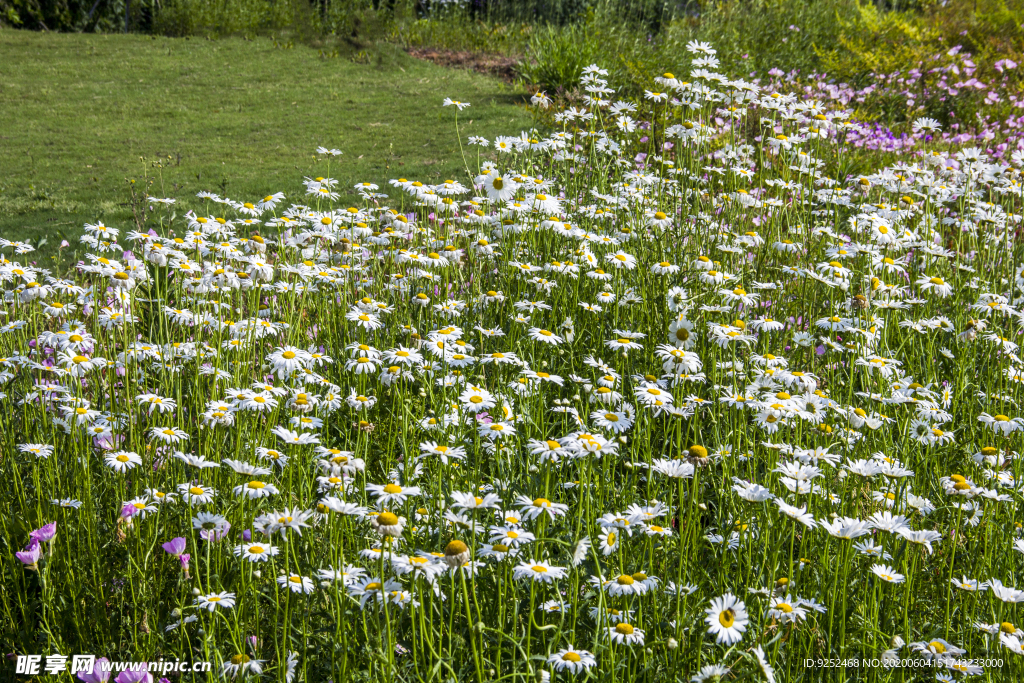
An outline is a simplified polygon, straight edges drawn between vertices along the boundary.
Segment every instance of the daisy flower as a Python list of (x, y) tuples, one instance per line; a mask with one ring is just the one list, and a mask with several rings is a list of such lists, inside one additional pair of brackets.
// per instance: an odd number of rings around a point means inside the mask
[(315, 589), (315, 583), (311, 578), (295, 574), (282, 574), (275, 579), (281, 587), (286, 587), (292, 592), (306, 594), (312, 593)]
[(538, 581), (544, 583), (552, 583), (559, 579), (565, 578), (568, 572), (563, 568), (553, 566), (546, 562), (533, 560), (521, 563), (515, 567), (513, 575), (516, 580), (529, 580)]
[(142, 460), (140, 456), (134, 452), (120, 451), (106, 455), (104, 459), (106, 464), (117, 472), (125, 472), (134, 468), (142, 464)]
[(278, 494), (279, 490), (272, 484), (257, 480), (252, 480), (248, 482), (234, 487), (233, 491), (236, 496), (243, 496), (250, 499), (259, 499)]
[(736, 644), (741, 640), (748, 624), (748, 616), (743, 602), (730, 593), (713, 599), (709, 608), (706, 609), (706, 622), (709, 628), (708, 632), (716, 636), (716, 642), (729, 646)]
[(531, 499), (521, 494), (516, 497), (516, 504), (526, 519), (535, 519), (543, 514), (547, 514), (551, 520), (564, 515), (568, 512), (568, 506), (560, 503), (554, 503), (549, 500), (544, 498)]
[(617, 644), (636, 645), (642, 646), (645, 641), (645, 633), (643, 630), (623, 621), (621, 621), (606, 630), (612, 641)]
[(569, 648), (559, 650), (548, 657), (547, 662), (554, 667), (556, 671), (567, 671), (572, 674), (582, 673), (595, 666), (597, 662), (594, 656), (588, 651), (576, 649), (570, 646)]
[(235, 555), (250, 562), (266, 562), (279, 553), (279, 548), (268, 544), (256, 543), (249, 543), (236, 546), (233, 551)]
[(404, 487), (397, 483), (391, 482), (385, 485), (375, 484), (367, 484), (366, 491), (377, 498), (377, 505), (381, 508), (388, 507), (394, 505), (401, 506), (406, 502), (407, 498), (421, 495), (421, 488), (414, 486), (410, 486)]
[(232, 609), (235, 605), (236, 593), (226, 592), (199, 596), (196, 600), (196, 605), (201, 609), (205, 609), (212, 612), (219, 608), (224, 609)]
[(897, 572), (891, 567), (887, 565), (880, 564), (871, 566), (870, 571), (884, 581), (891, 583), (901, 583), (905, 581), (905, 576)]
[(177, 486), (179, 493), (182, 496), (182, 500), (191, 505), (206, 504), (212, 501), (217, 493), (216, 489), (198, 484), (189, 484), (185, 483)]

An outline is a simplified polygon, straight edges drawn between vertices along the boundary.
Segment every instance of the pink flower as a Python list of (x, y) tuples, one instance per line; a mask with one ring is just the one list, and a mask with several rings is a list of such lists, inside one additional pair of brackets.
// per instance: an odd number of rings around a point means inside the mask
[(32, 569), (37, 569), (37, 564), (41, 556), (41, 549), (39, 541), (33, 538), (25, 550), (15, 553), (17, 559)]
[(95, 661), (92, 671), (88, 672), (77, 672), (77, 678), (85, 683), (105, 683), (109, 678), (111, 673), (100, 664), (109, 662), (106, 658), (98, 658)]
[(181, 556), (186, 548), (186, 539), (183, 537), (177, 537), (163, 544), (162, 543), (162, 548), (169, 554), (177, 557)]
[(147, 665), (142, 664), (139, 671), (123, 671), (115, 678), (115, 683), (153, 683), (154, 679), (152, 675), (146, 670)]
[(225, 521), (222, 526), (214, 529), (205, 529), (200, 531), (200, 535), (203, 540), (210, 541), (219, 541), (226, 537), (229, 531), (231, 526), (229, 522)]
[(55, 537), (56, 531), (56, 522), (50, 522), (42, 527), (31, 532), (30, 533), (30, 537), (40, 542), (50, 541)]

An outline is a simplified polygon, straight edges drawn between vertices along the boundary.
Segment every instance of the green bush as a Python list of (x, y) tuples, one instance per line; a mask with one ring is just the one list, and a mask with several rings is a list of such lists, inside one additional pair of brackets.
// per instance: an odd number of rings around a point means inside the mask
[(595, 62), (600, 54), (599, 43), (594, 36), (589, 35), (586, 27), (572, 26), (560, 29), (550, 27), (530, 34), (527, 51), (529, 58), (520, 62), (516, 70), (524, 80), (555, 93), (565, 92), (574, 88), (578, 85), (583, 68)]
[[(106, 0), (97, 3), (93, 0), (0, 0), (0, 26), (5, 26), (35, 30), (66, 32), (67, 31), (92, 31), (115, 32), (125, 30), (125, 0)], [(136, 0), (137, 9), (150, 2), (143, 3)]]

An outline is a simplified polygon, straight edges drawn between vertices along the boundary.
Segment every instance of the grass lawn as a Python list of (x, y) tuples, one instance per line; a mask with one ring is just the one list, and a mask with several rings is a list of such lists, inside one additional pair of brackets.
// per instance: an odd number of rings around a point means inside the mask
[[(401, 175), (426, 181), (465, 174), (454, 126), (454, 108), (440, 108), (445, 96), (473, 103), (460, 117), (461, 136), (507, 134), (532, 125), (521, 93), (493, 78), (466, 71), (447, 69), (412, 58), (394, 48), (382, 47), (362, 64), (339, 58), (322, 58), (317, 50), (300, 45), (282, 49), (269, 39), (192, 40), (130, 35), (55, 34), (0, 30), (0, 173), (0, 237), (48, 243), (32, 256), (45, 266), (63, 237), (76, 245), (82, 224), (99, 220), (123, 229), (132, 227), (126, 180), (154, 178), (151, 195), (187, 199), (206, 189), (244, 202), (279, 190), (300, 202), (303, 175), (324, 175), (326, 164), (314, 162), (315, 147), (341, 148), (345, 155), (330, 168), (344, 192), (358, 181), (383, 183)], [(186, 201), (181, 209), (200, 205), (195, 201)]]

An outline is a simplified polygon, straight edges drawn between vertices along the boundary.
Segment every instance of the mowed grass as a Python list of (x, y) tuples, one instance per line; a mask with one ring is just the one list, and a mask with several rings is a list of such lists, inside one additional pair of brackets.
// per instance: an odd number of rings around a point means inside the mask
[(245, 202), (281, 190), (296, 202), (304, 191), (300, 177), (324, 175), (328, 167), (313, 156), (317, 145), (340, 149), (345, 155), (331, 163), (330, 174), (340, 181), (340, 191), (355, 200), (354, 183), (374, 181), (387, 193), (386, 180), (403, 176), (429, 182), (466, 173), (454, 124), (454, 108), (440, 107), (446, 95), (473, 104), (459, 117), (460, 134), (488, 136), (528, 128), (532, 123), (521, 93), (488, 76), (439, 67), (385, 46), (370, 53), (364, 63), (324, 56), (307, 46), (279, 47), (270, 39), (177, 39), (131, 35), (51, 34), (0, 29), (0, 237), (45, 244), (28, 258), (47, 266), (62, 238), (76, 246), (83, 223), (99, 221), (126, 229), (134, 228), (127, 181), (152, 179), (151, 195), (183, 199), (205, 189)]

